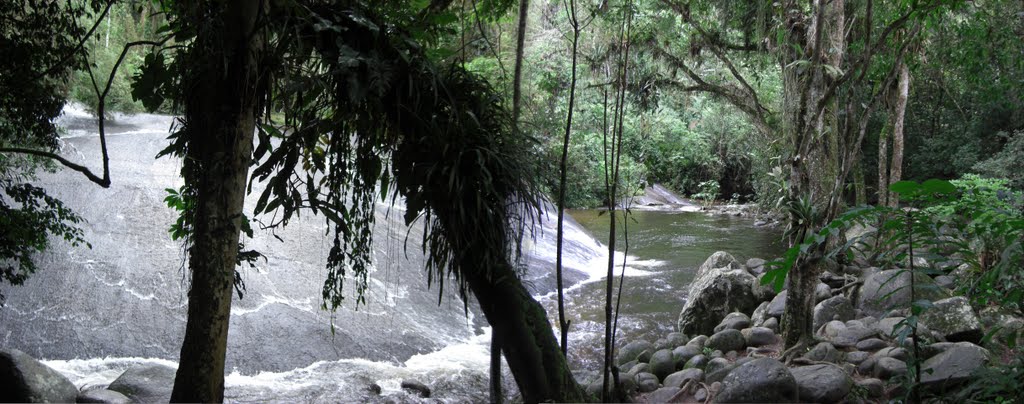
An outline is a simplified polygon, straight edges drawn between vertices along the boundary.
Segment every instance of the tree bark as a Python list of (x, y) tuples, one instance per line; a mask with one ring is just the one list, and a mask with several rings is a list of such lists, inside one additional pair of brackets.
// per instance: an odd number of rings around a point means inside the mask
[(529, 8), (529, 0), (520, 0), (517, 35), (516, 56), (514, 67), (513, 98), (513, 117), (516, 127), (518, 131), (518, 121), (521, 111), (521, 82), (523, 55)]
[[(901, 181), (904, 149), (904, 137), (905, 115), (909, 94), (910, 79), (909, 74), (909, 67), (904, 61), (900, 66), (896, 100), (893, 112), (893, 138), (892, 161), (889, 174), (889, 185)], [(899, 199), (898, 194), (890, 193), (888, 197), (888, 206), (893, 207), (897, 207), (899, 203)]]
[(888, 142), (889, 144), (888, 124), (886, 124), (881, 131), (879, 135), (878, 156), (878, 188), (877, 192), (878, 196), (878, 206), (889, 206), (888, 201), (889, 193), (888, 188), (889, 184), (888, 167)]
[(233, 285), (246, 183), (252, 151), (252, 143), (259, 103), (256, 89), (259, 74), (258, 63), (263, 49), (262, 36), (254, 34), (259, 16), (267, 4), (249, 0), (231, 0), (214, 12), (220, 19), (202, 19), (197, 22), (208, 28), (200, 30), (190, 53), (193, 84), (187, 91), (185, 106), (186, 133), (190, 138), (186, 159), (191, 159), (196, 168), (184, 180), (196, 190), (197, 205), (194, 215), (195, 220), (189, 253), (189, 265), (192, 278), (189, 293), (188, 318), (171, 400), (175, 402), (224, 402), (224, 368)]
[(558, 306), (561, 349), (563, 355), (567, 355), (568, 322), (565, 317), (564, 302), (563, 269), (562, 259), (563, 253), (565, 195), (567, 183), (567, 162), (573, 118), (577, 78), (578, 36), (580, 31), (575, 8), (575, 0), (570, 0), (569, 20), (573, 30), (571, 76), (567, 115), (560, 164), (560, 183), (557, 209), (558, 215), (557, 219), (556, 246), (556, 286), (558, 294)]

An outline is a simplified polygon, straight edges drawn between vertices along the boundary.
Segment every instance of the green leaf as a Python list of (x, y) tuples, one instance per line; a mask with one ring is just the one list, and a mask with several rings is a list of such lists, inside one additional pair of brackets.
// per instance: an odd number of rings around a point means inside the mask
[(921, 185), (914, 181), (900, 181), (890, 185), (889, 189), (892, 192), (898, 193), (902, 196), (911, 195), (921, 191)]

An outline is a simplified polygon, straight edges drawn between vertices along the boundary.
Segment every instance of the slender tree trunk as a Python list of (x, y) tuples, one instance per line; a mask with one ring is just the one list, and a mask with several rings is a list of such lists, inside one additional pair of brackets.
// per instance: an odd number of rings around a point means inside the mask
[(197, 203), (189, 259), (192, 280), (189, 291), (188, 318), (171, 400), (175, 402), (223, 402), (226, 346), (243, 205), (259, 101), (257, 97), (258, 65), (263, 46), (261, 36), (254, 34), (259, 13), (266, 4), (250, 0), (231, 0), (216, 10), (217, 20), (200, 20), (211, 29), (200, 30), (191, 54), (194, 83), (189, 89), (185, 104), (186, 130), (191, 139), (187, 156), (198, 168), (184, 179), (196, 189)]
[(567, 355), (567, 344), (569, 324), (565, 317), (564, 302), (563, 269), (562, 261), (563, 251), (565, 197), (567, 182), (567, 161), (573, 118), (577, 77), (577, 68), (579, 25), (576, 17), (575, 0), (570, 0), (569, 18), (573, 31), (571, 76), (569, 100), (560, 166), (560, 183), (557, 208), (558, 216), (556, 243), (556, 279), (558, 295), (558, 305), (561, 348), (563, 355)]
[[(908, 64), (904, 62), (900, 64), (899, 77), (897, 87), (897, 95), (893, 113), (893, 139), (892, 162), (890, 169), (889, 180), (889, 185), (898, 182), (902, 179), (902, 171), (904, 148), (904, 141), (905, 113), (909, 95), (909, 88), (910, 84), (909, 69)], [(889, 207), (897, 207), (899, 203), (898, 195), (894, 193), (890, 193), (888, 200)]]
[(854, 170), (855, 205), (859, 206), (863, 206), (867, 205), (867, 194), (866, 190), (865, 177), (862, 163), (858, 161)]
[(518, 121), (521, 111), (521, 82), (523, 55), (529, 8), (529, 0), (520, 0), (517, 35), (516, 56), (514, 67), (513, 100), (513, 118), (518, 131)]
[(889, 134), (888, 133), (888, 124), (887, 122), (879, 134), (878, 157), (878, 206), (889, 206), (888, 201), (889, 194), (888, 187), (889, 186), (888, 163), (889, 158), (888, 153)]

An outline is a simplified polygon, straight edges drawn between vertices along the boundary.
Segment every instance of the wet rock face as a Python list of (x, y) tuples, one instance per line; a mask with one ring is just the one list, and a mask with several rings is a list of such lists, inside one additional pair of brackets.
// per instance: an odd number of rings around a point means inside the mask
[(62, 375), (55, 370), (41, 363), (20, 350), (13, 349), (0, 352), (0, 402), (74, 402), (78, 393), (76, 387)]
[(760, 358), (743, 364), (730, 372), (722, 382), (722, 387), (716, 398), (718, 402), (729, 403), (772, 402), (778, 403), (798, 401), (798, 388), (795, 379), (788, 369), (779, 361), (769, 358)]

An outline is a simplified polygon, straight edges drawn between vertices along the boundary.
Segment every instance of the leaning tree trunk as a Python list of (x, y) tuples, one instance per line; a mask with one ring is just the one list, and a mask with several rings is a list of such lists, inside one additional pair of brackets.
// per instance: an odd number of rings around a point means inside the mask
[(195, 23), (209, 29), (201, 29), (189, 55), (192, 83), (187, 92), (185, 107), (185, 135), (190, 137), (186, 159), (192, 168), (185, 173), (186, 185), (195, 189), (196, 203), (189, 261), (192, 278), (189, 293), (187, 324), (171, 400), (175, 402), (224, 402), (224, 368), (232, 293), (245, 191), (258, 105), (256, 88), (259, 59), (263, 45), (260, 35), (253, 35), (261, 5), (258, 1), (232, 0), (215, 13), (219, 18), (215, 20), (200, 19)]
[(878, 156), (878, 188), (877, 192), (878, 196), (878, 206), (888, 206), (888, 199), (889, 195), (888, 186), (889, 188), (888, 149), (889, 138), (888, 129), (888, 124), (886, 124), (881, 131), (879, 135)]

